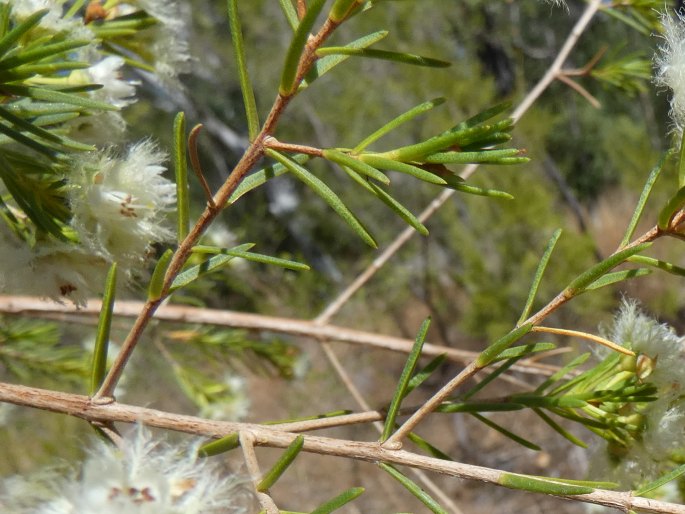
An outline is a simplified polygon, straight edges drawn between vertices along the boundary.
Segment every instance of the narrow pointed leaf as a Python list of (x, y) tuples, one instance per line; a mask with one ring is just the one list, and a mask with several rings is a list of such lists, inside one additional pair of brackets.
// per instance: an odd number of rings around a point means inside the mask
[(636, 269), (626, 270), (608, 273), (592, 283), (585, 288), (586, 291), (594, 290), (621, 282), (629, 279), (636, 278), (648, 275), (652, 273), (652, 270), (645, 268), (640, 268)]
[(515, 474), (504, 472), (498, 481), (499, 484), (505, 487), (539, 493), (555, 495), (569, 495), (588, 494), (594, 492), (594, 488), (587, 486), (563, 483), (554, 479), (539, 478), (526, 475)]
[(447, 460), (451, 461), (454, 460), (450, 456), (443, 452), (439, 449), (432, 445), (427, 441), (423, 438), (412, 432), (410, 432), (407, 437), (411, 441), (418, 447), (422, 449), (426, 452), (433, 457), (443, 460)]
[(279, 0), (279, 3), (284, 14), (287, 20), (293, 31), (295, 31), (299, 24), (299, 20), (296, 12), (291, 0)]
[(170, 249), (167, 249), (156, 264), (148, 287), (148, 301), (153, 301), (159, 299), (161, 296), (166, 272), (174, 252)]
[(360, 160), (376, 168), (396, 171), (407, 174), (426, 182), (438, 185), (444, 185), (448, 183), (442, 178), (435, 174), (413, 165), (381, 157), (371, 154), (363, 154), (359, 156)]
[[(343, 55), (332, 55), (317, 59), (309, 72), (307, 73), (306, 78), (299, 86), (299, 90), (304, 89), (317, 79), (330, 71), (336, 66), (346, 61), (351, 56)], [(365, 48), (374, 44), (383, 39), (388, 35), (388, 31), (378, 31), (362, 37), (344, 46), (354, 48)]]
[(0, 60), (0, 70), (5, 70), (17, 67), (27, 63), (40, 61), (42, 59), (51, 56), (56, 56), (90, 44), (90, 41), (82, 40), (68, 41), (44, 45), (30, 51), (24, 51), (17, 55)]
[(630, 262), (640, 264), (648, 265), (662, 270), (675, 275), (681, 276), (685, 276), (685, 268), (677, 266), (671, 263), (663, 261), (651, 257), (636, 255), (626, 259)]
[(381, 187), (363, 177), (355, 171), (346, 166), (341, 166), (345, 173), (352, 178), (355, 182), (378, 198), (406, 222), (418, 232), (424, 236), (428, 235), (428, 231), (424, 224), (408, 209), (388, 193)]
[[(251, 174), (244, 179), (229, 198), (228, 205), (235, 203), (242, 196), (252, 190), (266, 183), (269, 179), (277, 177), (287, 172), (288, 168), (278, 162), (276, 164), (266, 167)], [(294, 154), (289, 157), (298, 164), (305, 164), (311, 157), (305, 154)]]
[(354, 152), (360, 152), (373, 143), (399, 127), (405, 123), (424, 113), (429, 111), (445, 102), (445, 98), (439, 97), (416, 106), (395, 118), (368, 136), (363, 140), (354, 148)]
[(374, 248), (377, 248), (377, 243), (362, 224), (349, 210), (335, 193), (323, 182), (301, 166), (287, 157), (271, 149), (266, 149), (265, 153), (270, 157), (282, 164), (298, 178), (311, 188), (315, 192), (341, 217), (365, 242)]
[(37, 125), (15, 115), (4, 108), (0, 108), (0, 117), (8, 121), (17, 127), (36, 136), (66, 148), (78, 151), (91, 151), (95, 148), (91, 145), (87, 145), (63, 136), (60, 136), (54, 133), (41, 128)]
[(468, 194), (472, 194), (478, 196), (482, 196), (510, 200), (514, 198), (513, 195), (503, 191), (475, 186), (468, 184), (462, 179), (456, 176), (444, 176), (449, 188)]
[(488, 163), (495, 164), (504, 164), (508, 165), (525, 163), (531, 160), (523, 155), (524, 151), (514, 148), (498, 150), (486, 150), (473, 152), (457, 151), (439, 152), (426, 157), (425, 162), (439, 164), (458, 164), (479, 163), (484, 164)]
[[(653, 188), (671, 152), (665, 152), (656, 166), (652, 169), (643, 189), (632, 217), (627, 228), (624, 236), (621, 242), (620, 247), (626, 246), (630, 241), (636, 229), (637, 225), (641, 218), (645, 206)], [(681, 164), (683, 161), (681, 155)]]
[(0, 56), (5, 54), (11, 47), (15, 43), (26, 33), (36, 26), (37, 26), (40, 21), (49, 11), (49, 9), (43, 9), (38, 11), (37, 11), (28, 17), (22, 22), (16, 26), (1, 39), (0, 40)]
[(572, 443), (578, 446), (583, 448), (587, 448), (589, 446), (587, 444), (562, 427), (551, 418), (543, 411), (537, 408), (534, 408), (533, 411), (549, 426), (563, 437)]
[(543, 342), (541, 343), (536, 343), (527, 345), (523, 345), (511, 347), (501, 352), (497, 358), (496, 361), (500, 360), (523, 357), (536, 353), (544, 352), (552, 350), (556, 348), (555, 343)]
[(116, 263), (113, 263), (107, 275), (105, 286), (105, 290), (100, 311), (93, 355), (93, 359), (89, 394), (92, 395), (99, 389), (106, 372), (106, 369), (112, 317), (115, 298), (117, 267)]
[(685, 187), (681, 187), (676, 193), (666, 204), (659, 213), (658, 218), (658, 227), (662, 230), (667, 230), (673, 217), (685, 206)]
[(685, 474), (685, 464), (682, 464), (674, 469), (670, 472), (656, 480), (647, 484), (634, 492), (634, 495), (639, 496), (643, 496), (648, 493), (676, 479)]
[(591, 353), (585, 353), (576, 357), (570, 362), (564, 366), (558, 371), (547, 379), (535, 389), (534, 393), (541, 393), (558, 381), (574, 369), (583, 364), (590, 357)]
[[(492, 382), (512, 367), (519, 359), (516, 357), (511, 357), (486, 376), (485, 378), (476, 384), (462, 396), (464, 401), (468, 400), (474, 396)], [(510, 348), (500, 353), (497, 359), (501, 358), (502, 354), (511, 350)]]
[(248, 133), (250, 141), (254, 140), (259, 132), (259, 120), (256, 105), (253, 87), (249, 75), (246, 62), (244, 45), (239, 16), (237, 10), (237, 0), (228, 0), (228, 14), (230, 29), (233, 45), (235, 61), (238, 68), (240, 85), (241, 88), (248, 127)]
[(487, 121), (510, 109), (512, 104), (509, 100), (495, 105), (461, 122), (453, 127), (450, 131), (461, 130), (474, 127)]
[(484, 350), (479, 356), (476, 361), (477, 366), (481, 368), (486, 366), (497, 358), (501, 352), (508, 348), (525, 335), (531, 330), (533, 326), (530, 322), (514, 329)]
[(379, 461), (378, 466), (400, 483), (406, 489), (424, 504), (429, 510), (435, 514), (448, 514), (448, 512), (440, 506), (438, 502), (434, 500), (431, 496), (418, 485), (405, 475), (391, 465)]
[(358, 173), (367, 176), (387, 185), (391, 182), (387, 176), (371, 165), (366, 163), (361, 160), (339, 151), (332, 149), (325, 149), (323, 153), (324, 158), (343, 166), (348, 166)]
[(179, 112), (175, 118), (173, 127), (174, 155), (174, 165), (176, 184), (177, 206), (177, 240), (179, 243), (184, 240), (188, 233), (189, 229), (189, 199), (187, 165), (185, 139), (185, 117), (184, 112)]
[(258, 484), (256, 488), (257, 492), (265, 492), (276, 483), (276, 482), (293, 462), (302, 449), (304, 444), (304, 437), (299, 434), (288, 447), (274, 465)]
[(53, 156), (55, 152), (50, 147), (31, 138), (16, 130), (11, 128), (0, 122), (0, 134), (3, 134), (17, 142), (40, 153), (49, 157)]
[[(37, 87), (9, 84), (3, 84), (3, 89), (5, 92), (13, 95), (27, 97), (43, 101), (64, 103), (97, 110), (115, 111), (119, 108), (104, 102), (100, 102), (77, 94), (71, 94), (66, 92), (53, 90), (41, 87)], [(82, 88), (70, 88), (72, 92)]]
[(331, 500), (325, 503), (312, 511), (311, 514), (329, 514), (340, 508), (360, 496), (366, 490), (362, 487), (355, 487), (357, 488), (352, 488), (345, 491)]
[(377, 59), (413, 65), (429, 67), (438, 67), (442, 68), (451, 66), (450, 62), (414, 54), (375, 49), (367, 48), (358, 49), (346, 47), (323, 47), (316, 51), (317, 55), (321, 57), (331, 55), (344, 55)]
[[(182, 272), (175, 278), (168, 292), (172, 292), (191, 283), (200, 277), (213, 271), (225, 265), (236, 257), (233, 255), (224, 254), (226, 255), (217, 255), (208, 259), (199, 265), (193, 266)], [(231, 249), (237, 251), (246, 251), (253, 247), (253, 244), (244, 244)]]
[(405, 364), (399, 380), (392, 400), (389, 407), (380, 441), (382, 442), (388, 439), (391, 435), (395, 427), (395, 421), (399, 412), (402, 400), (406, 395), (406, 390), (420, 356), (430, 323), (430, 318), (427, 318), (422, 324), (416, 337), (415, 342)]
[(540, 451), (542, 449), (539, 446), (533, 443), (522, 437), (517, 435), (501, 426), (489, 419), (475, 412), (472, 412), (471, 415), (491, 428), (517, 443), (525, 447), (536, 451)]
[(562, 232), (562, 229), (557, 229), (549, 240), (537, 267), (529, 292), (526, 303), (517, 324), (523, 323), (529, 316), (543, 276), (554, 248)]
[(305, 15), (299, 23), (287, 51), (280, 83), (279, 88), (279, 93), (283, 96), (290, 96), (295, 92), (296, 84), (295, 84), (299, 61), (310, 33), (318, 16), (324, 5), (326, 0), (312, 0), (308, 7)]
[(476, 401), (467, 402), (451, 401), (445, 401), (436, 410), (436, 412), (445, 413), (471, 413), (469, 414), (488, 412), (505, 412), (521, 410), (526, 407), (522, 403), (506, 402), (492, 402), (484, 401), (480, 402)]
[(427, 365), (414, 375), (408, 383), (405, 393), (405, 396), (418, 387), (427, 379), (432, 375), (432, 373), (442, 365), (446, 359), (447, 355), (445, 354), (440, 354), (430, 361)]
[(622, 263), (631, 256), (638, 254), (650, 247), (652, 243), (644, 243), (617, 252), (601, 262), (596, 264), (573, 280), (566, 288), (566, 293), (572, 296), (578, 294), (613, 268)]
[(308, 265), (294, 261), (246, 251), (236, 249), (236, 248), (229, 249), (199, 245), (192, 248), (194, 253), (203, 253), (228, 255), (259, 263), (273, 265), (297, 271), (308, 271), (311, 269)]
[(240, 446), (239, 433), (233, 433), (201, 446), (198, 451), (198, 455), (201, 457), (209, 457), (230, 451)]

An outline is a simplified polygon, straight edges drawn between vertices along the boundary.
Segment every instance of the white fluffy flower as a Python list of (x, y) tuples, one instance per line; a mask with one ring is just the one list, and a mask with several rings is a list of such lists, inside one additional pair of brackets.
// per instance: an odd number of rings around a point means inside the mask
[(14, 492), (18, 482), (15, 477), (12, 484), (4, 483), (5, 492), (0, 497), (0, 505), (6, 514), (222, 514), (243, 512), (240, 495), (236, 489), (238, 483), (234, 477), (222, 475), (211, 461), (197, 458), (197, 445), (193, 446), (185, 453), (166, 443), (153, 442), (147, 430), (140, 428), (124, 440), (120, 449), (100, 441), (95, 449), (91, 450), (78, 476), (53, 476), (30, 484), (40, 492), (32, 502), (27, 498), (28, 488), (18, 487), (19, 495)]
[(685, 124), (685, 14), (681, 11), (672, 16), (666, 14), (662, 16), (665, 44), (660, 47), (661, 53), (656, 57), (657, 75), (655, 80), (658, 85), (666, 86), (672, 90), (671, 107), (671, 117), (678, 131), (682, 131)]
[(12, 17), (16, 20), (20, 22), (36, 12), (43, 9), (48, 9), (47, 14), (40, 20), (39, 27), (50, 32), (70, 32), (79, 39), (84, 39), (88, 40), (93, 39), (93, 34), (78, 20), (74, 18), (66, 19), (63, 16), (63, 2), (54, 0), (0, 0), (0, 3), (10, 4), (12, 8)]
[(165, 214), (175, 205), (175, 185), (162, 176), (165, 156), (151, 141), (144, 141), (129, 148), (127, 155), (122, 158), (115, 157), (111, 151), (94, 152), (81, 156), (74, 169), (67, 177), (69, 184), (69, 199), (73, 214), (72, 224), (83, 244), (96, 254), (117, 262), (127, 271), (144, 262), (151, 244), (157, 242), (167, 242), (173, 240), (174, 232), (165, 225)]
[(96, 98), (121, 108), (134, 102), (135, 88), (136, 82), (126, 81), (122, 79), (121, 70), (125, 63), (124, 58), (117, 56), (108, 56), (90, 67), (84, 71), (78, 71), (73, 73), (79, 73), (86, 74), (89, 83), (99, 84), (104, 87), (92, 93)]

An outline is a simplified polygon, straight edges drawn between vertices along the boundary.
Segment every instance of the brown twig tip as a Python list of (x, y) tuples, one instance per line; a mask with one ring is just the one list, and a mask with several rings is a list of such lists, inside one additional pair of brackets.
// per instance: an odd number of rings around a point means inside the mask
[(200, 133), (203, 128), (203, 124), (196, 124), (191, 130), (188, 137), (188, 148), (190, 157), (191, 165), (206, 195), (209, 206), (213, 209), (215, 209), (216, 205), (213, 198), (213, 195), (205, 178), (202, 169), (199, 157), (198, 148), (198, 138)]

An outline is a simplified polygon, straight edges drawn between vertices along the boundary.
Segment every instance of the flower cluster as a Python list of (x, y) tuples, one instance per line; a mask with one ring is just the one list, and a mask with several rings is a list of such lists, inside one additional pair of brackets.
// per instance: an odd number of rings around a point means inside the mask
[(663, 15), (662, 19), (665, 44), (660, 47), (661, 54), (656, 56), (657, 72), (655, 81), (659, 85), (672, 89), (671, 106), (671, 118), (677, 131), (681, 132), (685, 126), (685, 16), (684, 12), (677, 12), (675, 16)]
[[(0, 7), (8, 18), (10, 29), (30, 22), (42, 10), (39, 20), (33, 24), (11, 50), (16, 55), (37, 42), (47, 48), (71, 41), (75, 48), (67, 54), (57, 51), (33, 63), (38, 71), (25, 78), (22, 86), (69, 92), (74, 98), (74, 106), (63, 99), (42, 101), (17, 94), (2, 96), (3, 106), (38, 127), (35, 131), (52, 132), (31, 144), (20, 134), (0, 141), (0, 208), (0, 256), (4, 265), (0, 268), (0, 293), (40, 295), (81, 304), (93, 293), (101, 290), (108, 267), (115, 261), (128, 278), (143, 271), (153, 243), (171, 242), (174, 235), (165, 218), (175, 203), (175, 185), (164, 177), (166, 156), (150, 140), (131, 145), (124, 151), (118, 148), (125, 140), (126, 122), (119, 111), (136, 101), (135, 94), (138, 81), (125, 78), (131, 65), (167, 86), (178, 87), (178, 74), (184, 72), (189, 62), (181, 4), (173, 0), (90, 1), (79, 4), (47, 0), (0, 0)], [(34, 118), (44, 112), (47, 121)], [(101, 105), (112, 109), (87, 107)]]
[(145, 428), (138, 428), (117, 447), (99, 441), (87, 456), (80, 473), (62, 473), (58, 470), (49, 471), (29, 480), (16, 477), (6, 480), (0, 486), (0, 510), (6, 514), (189, 514), (237, 513), (243, 512), (244, 495), (239, 490), (240, 481), (234, 476), (227, 476), (209, 461), (197, 459), (197, 446), (191, 446), (187, 453), (180, 452), (177, 448), (165, 442), (154, 442)]
[(675, 459), (685, 448), (685, 338), (678, 336), (670, 326), (659, 323), (642, 312), (636, 302), (625, 300), (607, 334), (608, 338), (633, 350), (638, 355), (622, 367), (634, 373), (640, 381), (653, 384), (657, 389), (656, 399), (650, 403), (628, 404), (623, 407), (622, 416), (639, 419), (639, 433), (627, 443), (619, 444), (615, 441), (607, 444), (605, 452), (598, 452), (591, 468), (592, 474), (603, 479), (611, 478), (627, 488), (636, 488), (654, 479), (675, 466)]

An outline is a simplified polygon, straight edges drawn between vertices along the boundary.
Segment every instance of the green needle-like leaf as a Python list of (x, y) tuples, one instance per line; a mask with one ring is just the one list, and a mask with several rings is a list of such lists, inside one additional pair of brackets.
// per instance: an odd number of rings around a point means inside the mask
[(577, 295), (584, 290), (590, 285), (612, 269), (625, 261), (632, 256), (640, 253), (650, 247), (652, 243), (644, 243), (617, 252), (601, 262), (596, 264), (573, 280), (566, 288), (565, 293), (571, 296)]
[(365, 175), (386, 185), (391, 182), (387, 176), (371, 165), (361, 160), (339, 151), (332, 149), (326, 149), (323, 152), (323, 157), (342, 166), (348, 166), (358, 173)]
[(448, 514), (448, 512), (440, 506), (438, 502), (434, 500), (431, 496), (418, 485), (405, 475), (391, 465), (379, 461), (378, 466), (386, 472), (396, 480), (435, 514)]
[(433, 359), (423, 368), (413, 376), (407, 385), (405, 393), (405, 396), (418, 387), (427, 379), (431, 376), (434, 371), (439, 368), (446, 359), (447, 355), (445, 354), (440, 354)]
[(259, 483), (255, 489), (259, 492), (265, 492), (276, 483), (276, 482), (293, 462), (302, 449), (304, 444), (304, 436), (298, 435), (288, 447), (279, 459)]
[(422, 449), (432, 456), (439, 459), (452, 461), (453, 459), (448, 455), (442, 451), (431, 444), (423, 438), (412, 432), (407, 435), (407, 438), (411, 441), (418, 447)]
[(685, 464), (682, 464), (663, 476), (658, 479), (647, 484), (634, 492), (634, 496), (643, 496), (648, 493), (676, 479), (685, 474)]
[(368, 244), (374, 248), (377, 248), (377, 243), (362, 224), (349, 210), (335, 193), (324, 183), (303, 167), (291, 160), (287, 157), (271, 149), (266, 149), (264, 153), (283, 165), (321, 197), (332, 209), (336, 211), (351, 228)]
[(254, 91), (250, 79), (247, 67), (245, 55), (245, 51), (240, 21), (237, 10), (237, 0), (228, 0), (228, 16), (233, 45), (235, 59), (238, 70), (240, 85), (241, 88), (248, 126), (248, 133), (250, 141), (254, 140), (259, 132), (259, 119), (256, 106)]
[(329, 514), (340, 508), (360, 496), (366, 490), (362, 487), (355, 487), (347, 490), (312, 511), (311, 514)]
[(516, 328), (495, 342), (483, 351), (476, 360), (477, 367), (481, 368), (486, 366), (497, 358), (499, 354), (520, 339), (530, 331), (533, 326), (531, 323), (527, 323)]
[(553, 234), (548, 243), (538, 264), (529, 292), (526, 303), (517, 324), (523, 323), (529, 316), (543, 276), (554, 248), (562, 232), (562, 229), (557, 229)]
[(548, 479), (548, 478), (508, 473), (504, 472), (498, 481), (499, 484), (505, 487), (533, 492), (555, 495), (569, 495), (588, 494), (594, 491), (594, 487), (563, 482), (557, 479)]
[(428, 231), (424, 224), (408, 209), (388, 193), (381, 187), (363, 177), (355, 171), (346, 166), (341, 166), (344, 171), (358, 184), (366, 190), (378, 198), (406, 222), (418, 232), (424, 236), (428, 235)]
[(25, 34), (37, 25), (40, 21), (49, 11), (49, 9), (43, 9), (38, 11), (37, 11), (28, 17), (22, 22), (16, 26), (0, 40), (0, 56), (4, 55), (12, 46), (15, 43)]
[(293, 31), (295, 31), (299, 24), (299, 20), (296, 12), (291, 0), (279, 0), (280, 6), (287, 20)]
[(556, 345), (553, 343), (543, 342), (541, 343), (536, 343), (527, 345), (523, 345), (511, 347), (501, 352), (495, 360), (497, 361), (507, 359), (523, 357), (536, 353), (548, 351), (555, 349)]
[(662, 230), (667, 230), (673, 217), (685, 206), (685, 187), (681, 187), (669, 200), (659, 213), (658, 220), (658, 227)]
[(148, 301), (158, 300), (161, 296), (166, 272), (174, 252), (170, 249), (167, 249), (156, 264), (148, 286)]
[[(627, 228), (624, 236), (621, 242), (620, 247), (626, 246), (630, 241), (636, 229), (638, 223), (641, 217), (648, 199), (655, 184), (671, 152), (665, 152), (662, 156), (657, 165), (652, 169), (643, 189), (632, 217)], [(682, 155), (681, 157), (681, 163), (683, 162)]]
[(523, 150), (512, 148), (511, 149), (491, 150), (486, 150), (475, 152), (455, 151), (441, 152), (430, 155), (425, 158), (425, 162), (439, 164), (461, 164), (476, 163), (483, 164), (487, 163), (508, 165), (525, 163), (530, 161), (529, 158), (522, 156)]
[(506, 429), (500, 425), (485, 417), (481, 415), (476, 412), (470, 412), (471, 415), (491, 428), (502, 434), (508, 438), (525, 447), (535, 451), (540, 451), (541, 449), (539, 446), (516, 434)]
[(115, 111), (119, 108), (104, 102), (100, 102), (74, 93), (75, 89), (71, 88), (72, 94), (66, 92), (37, 87), (9, 84), (2, 84), (3, 91), (13, 95), (26, 97), (49, 102), (65, 103), (85, 108), (99, 110)]
[(422, 324), (417, 335), (412, 349), (408, 357), (401, 375), (392, 400), (389, 407), (380, 441), (382, 442), (388, 439), (391, 435), (395, 427), (395, 421), (400, 409), (402, 400), (406, 395), (406, 390), (420, 356), (421, 352), (430, 323), (430, 318), (427, 318)]
[[(245, 194), (254, 189), (266, 183), (269, 179), (277, 177), (287, 172), (288, 168), (279, 163), (277, 163), (252, 173), (243, 180), (230, 197), (227, 203), (230, 205), (234, 203)], [(288, 157), (299, 164), (305, 164), (311, 157), (305, 154), (295, 154)]]
[(548, 425), (563, 437), (568, 440), (572, 443), (578, 446), (584, 448), (588, 448), (587, 444), (562, 427), (551, 418), (543, 411), (537, 408), (534, 408), (533, 411)]
[(17, 67), (30, 62), (37, 62), (47, 57), (54, 57), (58, 55), (70, 52), (75, 49), (88, 45), (91, 41), (81, 40), (67, 41), (45, 45), (30, 51), (23, 51), (17, 55), (0, 60), (0, 70), (6, 70)]
[[(467, 392), (463, 395), (462, 399), (465, 401), (470, 399), (504, 373), (512, 367), (520, 358), (519, 356), (515, 356), (509, 358), (490, 373), (482, 380), (476, 384)], [(502, 351), (497, 359), (501, 359), (502, 355), (512, 350), (512, 348)], [(528, 345), (522, 347), (526, 348)], [(521, 348), (520, 346), (515, 348)]]
[(176, 184), (177, 204), (177, 241), (180, 243), (187, 236), (189, 229), (189, 199), (187, 165), (185, 139), (185, 117), (184, 112), (179, 112), (174, 119), (173, 132), (174, 153), (173, 151)]
[(508, 200), (515, 198), (512, 195), (504, 191), (487, 188), (483, 188), (466, 183), (461, 177), (454, 175), (443, 175), (443, 177), (446, 181), (449, 188), (468, 194)]
[(0, 108), (0, 117), (8, 121), (17, 127), (22, 129), (36, 136), (66, 148), (78, 151), (90, 151), (94, 150), (94, 146), (84, 144), (63, 136), (58, 135), (41, 128), (37, 125), (15, 115), (4, 108)]
[(321, 57), (331, 55), (345, 55), (384, 60), (406, 64), (429, 67), (438, 67), (442, 68), (451, 66), (450, 62), (413, 54), (367, 48), (333, 47), (323, 47), (316, 51), (317, 55)]
[[(199, 265), (193, 266), (179, 274), (172, 283), (169, 292), (172, 292), (191, 283), (200, 277), (213, 271), (225, 265), (230, 261), (235, 258), (235, 255), (229, 254), (223, 254), (211, 257)], [(231, 249), (234, 251), (247, 251), (255, 245), (253, 244), (244, 244)]]
[(640, 268), (636, 269), (626, 270), (608, 273), (592, 283), (585, 288), (586, 291), (594, 290), (621, 282), (629, 279), (636, 278), (648, 275), (652, 273), (652, 270), (644, 268)]
[(198, 245), (192, 248), (193, 253), (204, 253), (228, 255), (259, 263), (277, 266), (297, 271), (308, 271), (311, 269), (308, 265), (294, 261), (246, 251), (240, 250), (236, 248), (228, 249)]
[(399, 127), (405, 123), (424, 113), (429, 111), (445, 102), (445, 98), (439, 97), (416, 106), (395, 118), (368, 136), (357, 145), (354, 149), (354, 153), (359, 153), (373, 143)]
[[(332, 55), (317, 59), (317, 60), (300, 85), (298, 90), (302, 90), (309, 86), (314, 81), (330, 71), (336, 66), (346, 61), (351, 56), (345, 55)], [(372, 45), (386, 37), (389, 33), (386, 31), (377, 31), (353, 41), (345, 46), (352, 48), (365, 48)]]
[(324, 6), (326, 0), (313, 0), (308, 6), (305, 16), (300, 21), (294, 34), (286, 55), (283, 70), (279, 87), (279, 93), (283, 96), (291, 96), (297, 88), (295, 83), (298, 69), (299, 61), (306, 43), (317, 17)]
[(662, 270), (675, 275), (681, 276), (685, 276), (685, 268), (677, 266), (671, 263), (663, 261), (651, 257), (636, 255), (631, 257), (626, 260), (633, 263), (648, 265)]
[(115, 297), (117, 269), (116, 263), (112, 263), (106, 279), (105, 290), (100, 311), (94, 349), (89, 394), (93, 395), (99, 388), (105, 375), (110, 337), (110, 333)]
[(438, 185), (446, 185), (447, 181), (435, 174), (413, 165), (388, 159), (372, 154), (363, 154), (358, 157), (362, 162), (366, 163), (376, 168), (396, 171), (407, 174), (426, 182)]
[(239, 433), (233, 433), (214, 441), (206, 444), (200, 447), (197, 454), (201, 457), (208, 457), (213, 456), (230, 451), (240, 446)]

